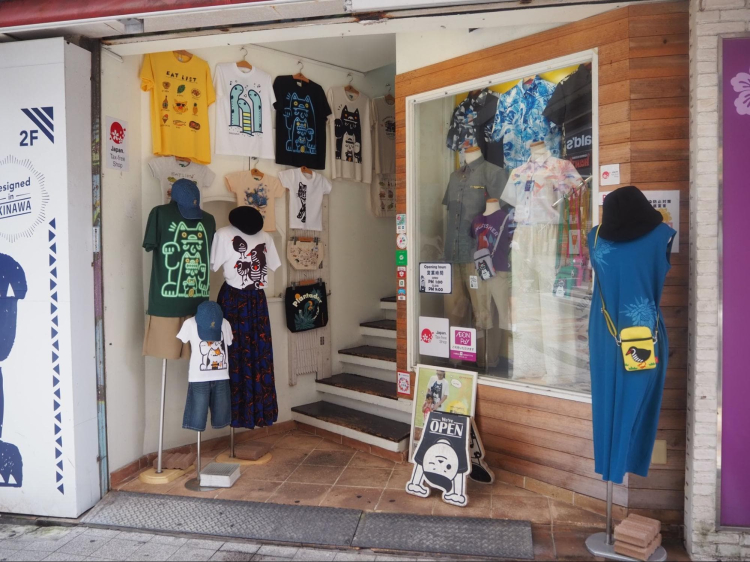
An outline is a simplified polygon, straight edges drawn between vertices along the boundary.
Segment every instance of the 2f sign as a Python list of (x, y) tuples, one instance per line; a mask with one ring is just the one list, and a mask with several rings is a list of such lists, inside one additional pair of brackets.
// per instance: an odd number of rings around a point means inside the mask
[(35, 129), (29, 130), (23, 130), (20, 132), (21, 140), (19, 146), (24, 147), (33, 146), (35, 141), (37, 141), (39, 137), (39, 131)]
[(19, 146), (24, 147), (34, 146), (35, 142), (39, 141), (42, 135), (46, 137), (54, 144), (54, 114), (53, 107), (49, 106), (42, 107), (22, 108), (21, 110), (37, 128), (20, 131), (20, 141)]

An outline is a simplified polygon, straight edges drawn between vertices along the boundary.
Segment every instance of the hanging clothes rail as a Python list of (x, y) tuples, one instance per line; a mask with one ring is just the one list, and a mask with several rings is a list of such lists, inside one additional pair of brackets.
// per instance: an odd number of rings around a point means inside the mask
[(259, 45), (249, 44), (244, 46), (249, 49), (256, 49), (269, 51), (289, 56), (294, 57), (299, 61), (316, 65), (359, 76), (364, 77), (365, 73), (357, 70), (329, 63), (324, 62), (306, 57), (299, 56), (281, 50)]

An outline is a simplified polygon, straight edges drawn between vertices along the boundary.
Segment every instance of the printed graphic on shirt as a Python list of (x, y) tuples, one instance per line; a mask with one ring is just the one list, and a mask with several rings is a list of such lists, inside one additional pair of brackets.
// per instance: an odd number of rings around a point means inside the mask
[(299, 181), (298, 191), (297, 195), (300, 201), (301, 207), (297, 217), (302, 223), (306, 223), (306, 207), (307, 191), (307, 187), (308, 186)]
[(315, 123), (314, 109), (309, 95), (304, 98), (300, 99), (296, 93), (287, 94), (288, 104), (284, 111), (285, 124), (288, 130), (288, 139), (286, 145), (286, 151), (297, 153), (316, 154)]
[(395, 176), (390, 174), (386, 175), (381, 175), (378, 180), (378, 187), (379, 189), (378, 194), (380, 209), (381, 212), (395, 211), (396, 206), (395, 197)]
[(294, 315), (294, 321), (295, 329), (299, 331), (303, 331), (316, 328), (316, 321), (321, 313), (321, 306), (324, 300), (318, 288), (309, 290), (303, 294), (296, 293), (291, 304), (297, 312)]
[(637, 297), (634, 303), (626, 304), (624, 308), (621, 312), (627, 316), (634, 326), (651, 326), (655, 325), (657, 315), (654, 301), (644, 297)]
[(205, 229), (202, 223), (193, 228), (189, 228), (183, 221), (176, 225), (173, 221), (169, 228), (169, 232), (175, 232), (174, 241), (166, 242), (162, 247), (165, 263), (165, 267), (168, 271), (167, 280), (162, 287), (161, 292), (162, 296), (169, 298), (184, 297), (191, 298), (195, 297), (200, 298), (209, 296), (208, 268), (209, 260)]
[(233, 248), (239, 254), (239, 258), (236, 262), (234, 267), (241, 278), (242, 288), (250, 286), (257, 290), (264, 288), (266, 284), (267, 276), (266, 247), (265, 243), (259, 244), (250, 250), (249, 256), (247, 242), (241, 236), (235, 236), (232, 240)]
[(246, 87), (236, 82), (231, 88), (229, 97), (230, 111), (230, 133), (239, 134), (244, 134), (252, 136), (256, 133), (262, 133), (262, 104), (261, 99), (256, 90)]
[(386, 116), (382, 121), (387, 138), (392, 139), (390, 140), (395, 140), (396, 130), (396, 126), (394, 117), (390, 116)]
[[(187, 117), (191, 111), (193, 116), (197, 116), (199, 112), (198, 104), (194, 101), (191, 101), (188, 96), (194, 100), (198, 100), (202, 95), (201, 90), (193, 86), (188, 93), (186, 84), (182, 83), (175, 89), (174, 93), (170, 92), (173, 84), (169, 81), (163, 81), (161, 84), (164, 97), (161, 103), (162, 114), (161, 117), (161, 126), (180, 128), (187, 127), (193, 131), (197, 131), (201, 129), (200, 122), (193, 120), (188, 121), (185, 119), (172, 117)], [(196, 82), (198, 78), (181, 75), (178, 73), (166, 72), (167, 75), (173, 78), (179, 78), (184, 81), (189, 82)], [(170, 95), (174, 96), (170, 101)]]
[(208, 371), (223, 370), (228, 368), (225, 344), (223, 340), (219, 341), (201, 341), (199, 348), (202, 357), (200, 367), (200, 371)]
[[(335, 120), (336, 154), (336, 159), (341, 161), (343, 149), (343, 159), (349, 162), (361, 163), (362, 159), (361, 152), (361, 127), (359, 109), (355, 109), (353, 112), (348, 110), (346, 104), (342, 109), (340, 118)], [(395, 122), (394, 124), (394, 135), (395, 133)]]
[(245, 190), (245, 200), (246, 204), (255, 208), (265, 217), (267, 207), (269, 198), (268, 193), (268, 189), (265, 183), (259, 183), (257, 187), (253, 190), (249, 189)]

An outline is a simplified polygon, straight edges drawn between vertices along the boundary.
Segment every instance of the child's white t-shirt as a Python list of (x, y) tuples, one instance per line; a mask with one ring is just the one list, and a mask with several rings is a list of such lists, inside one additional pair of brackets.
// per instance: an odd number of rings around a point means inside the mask
[(222, 337), (221, 341), (204, 341), (199, 337), (195, 317), (191, 317), (185, 321), (176, 337), (185, 343), (191, 343), (191, 355), (189, 363), (188, 379), (190, 383), (199, 382), (206, 382), (229, 379), (229, 370), (228, 346), (232, 344), (233, 338), (231, 327), (227, 319), (222, 319), (221, 333)]
[(332, 189), (331, 183), (319, 173), (312, 171), (313, 176), (309, 177), (302, 173), (301, 168), (279, 172), (278, 177), (284, 187), (290, 191), (290, 204), (289, 227), (295, 229), (322, 231), (322, 212), (323, 196), (330, 193)]
[(222, 266), (225, 281), (231, 286), (238, 289), (264, 289), (267, 284), (267, 272), (269, 268), (274, 272), (281, 264), (272, 236), (266, 232), (261, 231), (254, 235), (249, 235), (230, 225), (216, 231), (213, 240), (210, 257), (211, 269), (216, 273)]
[(214, 81), (214, 88), (216, 92), (216, 122), (215, 153), (220, 154), (250, 156), (266, 159), (275, 159), (272, 114), (272, 108), (276, 100), (270, 75), (254, 65), (251, 71), (239, 67), (234, 63), (223, 63), (216, 66)]
[(154, 178), (158, 180), (162, 191), (162, 200), (164, 204), (171, 202), (171, 192), (172, 184), (179, 179), (188, 179), (194, 182), (200, 188), (202, 199), (205, 199), (203, 191), (210, 188), (215, 178), (215, 174), (207, 166), (193, 162), (178, 160), (173, 156), (155, 157), (149, 161), (149, 167)]

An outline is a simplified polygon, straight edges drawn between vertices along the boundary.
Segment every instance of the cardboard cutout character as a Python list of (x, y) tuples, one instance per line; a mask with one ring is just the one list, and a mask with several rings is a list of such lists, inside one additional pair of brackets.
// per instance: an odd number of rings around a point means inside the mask
[(406, 486), (407, 493), (421, 497), (429, 497), (430, 491), (424, 482), (443, 491), (442, 498), (446, 503), (463, 507), (467, 505), (468, 499), (466, 492), (466, 477), (471, 469), (469, 450), (470, 417), (434, 411), (428, 414), (421, 439), (413, 458), (414, 467), (411, 479)]

